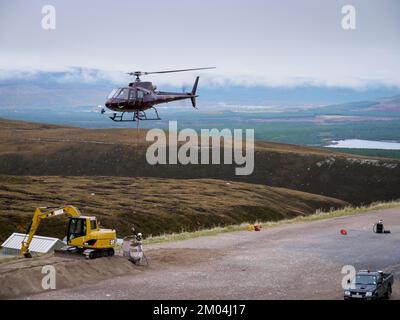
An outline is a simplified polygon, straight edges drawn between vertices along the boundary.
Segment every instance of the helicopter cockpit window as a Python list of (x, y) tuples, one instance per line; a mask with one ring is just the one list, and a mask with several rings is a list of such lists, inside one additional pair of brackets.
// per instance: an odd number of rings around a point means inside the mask
[(110, 99), (114, 97), (119, 90), (120, 89), (113, 89), (107, 97), (107, 99)]
[(128, 88), (124, 88), (119, 91), (119, 93), (113, 98), (122, 99), (128, 99), (129, 94), (129, 90)]
[(137, 92), (137, 98), (139, 99), (143, 99), (144, 96), (144, 92), (139, 90)]
[(136, 90), (132, 89), (130, 91), (130, 95), (129, 99), (132, 101), (136, 100)]

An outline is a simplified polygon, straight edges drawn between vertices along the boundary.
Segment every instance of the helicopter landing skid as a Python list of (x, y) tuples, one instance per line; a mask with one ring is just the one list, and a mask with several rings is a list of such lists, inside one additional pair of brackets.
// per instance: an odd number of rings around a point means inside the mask
[(122, 114), (113, 113), (113, 116), (108, 117), (113, 121), (118, 122), (133, 122), (137, 121), (154, 120), (161, 120), (161, 119), (158, 114), (158, 112), (156, 108), (152, 107), (154, 110), (156, 114), (156, 117), (154, 118), (148, 118), (146, 112), (144, 111), (135, 111), (133, 112), (133, 116), (127, 119), (124, 119), (124, 116), (125, 112), (122, 112)]

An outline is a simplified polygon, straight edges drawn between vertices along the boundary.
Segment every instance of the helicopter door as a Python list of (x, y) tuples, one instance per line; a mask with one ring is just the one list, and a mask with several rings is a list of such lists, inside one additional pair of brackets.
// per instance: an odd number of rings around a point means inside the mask
[(129, 104), (133, 106), (135, 105), (136, 101), (136, 90), (131, 89), (129, 95)]
[(139, 90), (137, 90), (137, 100), (138, 104), (141, 104), (143, 102), (144, 92)]

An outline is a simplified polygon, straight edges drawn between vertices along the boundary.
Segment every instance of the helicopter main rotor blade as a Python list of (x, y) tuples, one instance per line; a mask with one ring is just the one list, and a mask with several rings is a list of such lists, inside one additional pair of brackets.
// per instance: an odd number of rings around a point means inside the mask
[(161, 71), (147, 72), (140, 71), (128, 72), (127, 74), (132, 76), (136, 76), (138, 77), (143, 75), (156, 74), (172, 73), (177, 72), (193, 71), (197, 70), (214, 69), (216, 68), (214, 67), (205, 67), (203, 68), (194, 68), (188, 69), (170, 70)]
[(144, 72), (142, 73), (146, 75), (149, 74), (161, 74), (165, 73), (182, 72), (189, 71), (202, 70), (211, 69), (215, 69), (215, 67), (206, 67), (202, 68), (194, 68), (188, 69), (170, 70), (163, 71), (149, 72)]

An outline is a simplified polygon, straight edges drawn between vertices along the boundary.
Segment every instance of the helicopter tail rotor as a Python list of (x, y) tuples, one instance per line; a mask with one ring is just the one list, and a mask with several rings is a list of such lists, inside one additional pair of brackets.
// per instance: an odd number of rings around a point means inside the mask
[(192, 94), (191, 99), (192, 105), (195, 109), (196, 107), (196, 100), (195, 98), (197, 97), (196, 93), (199, 80), (199, 76), (197, 76), (194, 84), (192, 89), (191, 96)]

